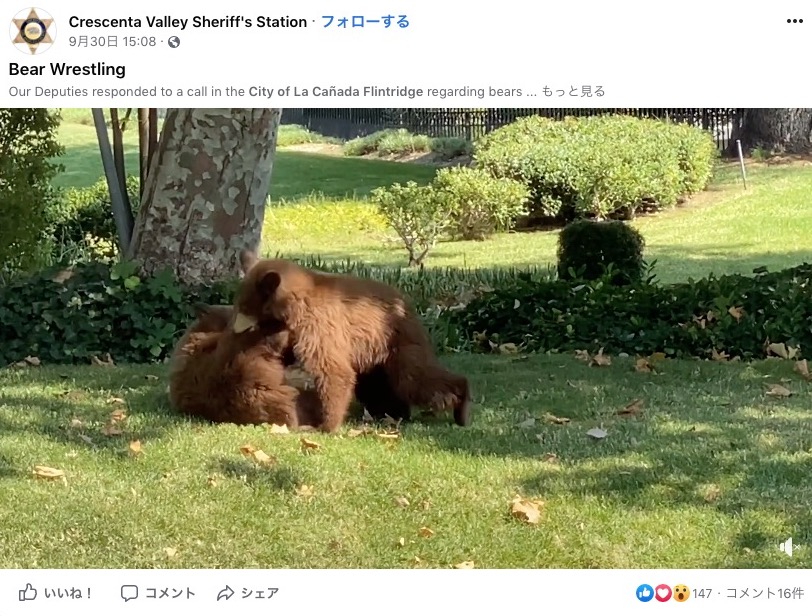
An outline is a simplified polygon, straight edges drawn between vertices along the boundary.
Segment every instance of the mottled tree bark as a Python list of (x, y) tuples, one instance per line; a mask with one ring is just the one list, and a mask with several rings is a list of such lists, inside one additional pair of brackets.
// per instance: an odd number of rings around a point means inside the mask
[(754, 108), (745, 110), (743, 123), (740, 136), (743, 147), (750, 149), (759, 147), (774, 153), (782, 153), (795, 154), (808, 153), (812, 151), (812, 108)]
[(210, 282), (238, 273), (240, 251), (245, 248), (256, 249), (260, 242), (266, 201), (269, 188), (281, 109), (169, 109), (167, 113), (158, 147), (151, 162), (133, 235), (129, 256), (139, 262), (143, 273), (149, 275), (168, 267), (184, 282)]

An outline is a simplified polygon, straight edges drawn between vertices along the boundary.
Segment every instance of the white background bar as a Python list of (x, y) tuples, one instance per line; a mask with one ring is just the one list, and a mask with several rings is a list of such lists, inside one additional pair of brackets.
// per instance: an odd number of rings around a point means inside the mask
[[(694, 615), (729, 614), (762, 616), (766, 613), (808, 616), (812, 607), (812, 576), (808, 571), (778, 570), (570, 570), (473, 570), (67, 570), (5, 571), (0, 578), (0, 612), (3, 616), (146, 614), (157, 616), (191, 613), (220, 614), (270, 614), (291, 615), (351, 613), (355, 616), (435, 614), (481, 614), (485, 615), (539, 613), (573, 614), (581, 610), (592, 610), (584, 613), (653, 614), (680, 610)], [(670, 586), (671, 598), (662, 603), (655, 598), (643, 603), (637, 597), (638, 586)], [(673, 588), (678, 585), (688, 586), (691, 598), (684, 602), (674, 601)], [(59, 597), (59, 591), (68, 596), (72, 587), (81, 591), (82, 598)], [(36, 599), (20, 601), (20, 591), (33, 598), (36, 589)]]
[[(812, 81), (806, 78), (812, 28), (812, 13), (808, 2), (781, 1), (758, 5), (729, 1), (686, 0), (678, 3), (569, 1), (539, 3), (511, 0), (487, 4), (417, 0), (360, 0), (340, 2), (270, 3), (235, 1), (224, 3), (172, 3), (150, 0), (122, 4), (98, 0), (65, 0), (42, 6), (54, 19), (56, 38), (48, 50), (33, 57), (10, 44), (0, 45), (3, 73), (0, 106), (31, 106), (33, 96), (50, 107), (119, 106), (444, 107), (687, 107), (701, 105), (708, 107), (803, 107), (812, 97)], [(125, 77), (53, 76), (51, 62), (88, 68), (100, 62), (123, 67)], [(71, 27), (71, 19), (131, 18), (140, 19), (140, 26), (111, 27)], [(259, 28), (259, 17), (306, 19), (306, 28)], [(194, 18), (234, 19), (235, 27), (194, 27)], [(147, 18), (186, 20), (185, 26), (149, 27)], [(98, 43), (111, 35), (118, 39), (115, 47)], [(395, 96), (380, 96), (384, 88), (401, 88)], [(112, 96), (111, 92), (137, 88), (142, 92)], [(42, 74), (21, 75), (22, 70), (34, 67)], [(393, 16), (389, 29), (379, 20), (387, 15)], [(409, 27), (397, 26), (400, 16), (405, 16)], [(805, 23), (787, 23), (787, 19), (801, 17)], [(169, 47), (171, 36), (178, 38), (178, 47)], [(335, 25), (347, 18), (346, 28)], [(447, 95), (456, 88), (462, 95)]]

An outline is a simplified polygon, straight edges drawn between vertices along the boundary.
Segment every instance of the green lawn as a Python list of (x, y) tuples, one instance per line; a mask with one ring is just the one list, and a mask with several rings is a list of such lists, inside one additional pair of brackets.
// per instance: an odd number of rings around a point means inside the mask
[[(437, 423), (404, 425), (398, 442), (367, 436), (305, 434), (322, 448), (308, 455), (301, 451), (300, 435), (272, 435), (267, 428), (190, 423), (167, 412), (165, 371), (160, 367), (72, 367), (0, 370), (0, 503), (0, 568), (36, 568), (449, 567), (468, 560), (483, 568), (704, 568), (812, 567), (812, 515), (809, 511), (812, 432), (808, 419), (812, 387), (793, 372), (791, 362), (771, 361), (751, 365), (665, 360), (656, 374), (634, 372), (632, 359), (615, 359), (611, 367), (591, 367), (569, 356), (520, 358), (454, 356), (447, 363), (471, 376), (477, 399), (475, 423), (467, 429)], [(540, 522), (534, 526), (509, 516), (513, 496), (543, 500)], [(102, 428), (112, 410), (127, 409), (121, 436), (104, 436)], [(243, 445), (253, 445), (277, 460), (265, 467), (241, 455)], [(36, 464), (63, 470), (66, 481), (34, 478)], [(642, 415), (620, 418), (614, 413), (636, 399), (643, 400)], [(777, 550), (778, 542), (789, 536), (799, 545), (791, 561)], [(781, 382), (794, 394), (788, 398), (766, 397), (767, 386)], [(586, 432), (599, 426), (609, 434), (600, 441)], [(544, 420), (547, 413), (571, 421), (561, 426)], [(141, 443), (140, 455), (127, 454), (129, 442)]]
[[(812, 255), (812, 164), (772, 165), (750, 162), (748, 173), (748, 191), (743, 189), (736, 164), (721, 164), (710, 189), (676, 210), (640, 219), (633, 224), (641, 230), (647, 243), (646, 258), (657, 261), (656, 273), (663, 283), (702, 277), (710, 273), (748, 273), (762, 265), (774, 270), (798, 264)], [(435, 171), (429, 166), (304, 153), (282, 149), (277, 152), (262, 247), (267, 254), (279, 252), (288, 257), (319, 255), (326, 259), (351, 259), (378, 265), (405, 265), (405, 252), (365, 198), (373, 188), (395, 182), (428, 182)], [(428, 267), (547, 267), (555, 263), (557, 231), (503, 234), (484, 242), (448, 242), (438, 245), (427, 261)], [(70, 123), (63, 125), (59, 136), (68, 149), (63, 161), (66, 169), (56, 182), (61, 186), (88, 186), (100, 178), (102, 171), (93, 126)], [(131, 173), (137, 173), (136, 134), (127, 132), (127, 165)]]

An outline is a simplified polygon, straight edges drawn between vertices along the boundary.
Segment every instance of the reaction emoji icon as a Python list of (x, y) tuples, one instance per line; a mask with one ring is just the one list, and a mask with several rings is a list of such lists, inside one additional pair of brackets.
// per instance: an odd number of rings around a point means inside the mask
[(690, 596), (690, 589), (686, 585), (682, 584), (674, 585), (673, 592), (673, 597), (675, 601), (680, 602), (684, 602), (688, 600)]
[(672, 595), (672, 588), (665, 584), (659, 584), (655, 589), (655, 596), (658, 602), (666, 602), (671, 599)]
[(648, 584), (641, 584), (636, 590), (636, 595), (639, 601), (644, 602), (648, 602), (652, 600), (654, 596), (654, 591), (653, 587)]

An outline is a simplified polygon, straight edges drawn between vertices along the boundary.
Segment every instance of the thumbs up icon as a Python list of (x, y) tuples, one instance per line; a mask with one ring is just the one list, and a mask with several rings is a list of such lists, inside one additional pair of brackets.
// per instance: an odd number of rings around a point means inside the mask
[(35, 600), (37, 596), (37, 590), (29, 583), (27, 583), (25, 589), (19, 590), (19, 601)]

